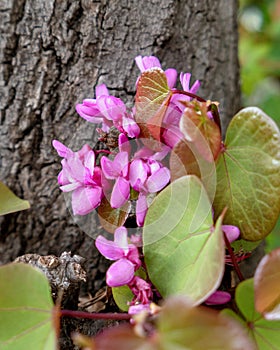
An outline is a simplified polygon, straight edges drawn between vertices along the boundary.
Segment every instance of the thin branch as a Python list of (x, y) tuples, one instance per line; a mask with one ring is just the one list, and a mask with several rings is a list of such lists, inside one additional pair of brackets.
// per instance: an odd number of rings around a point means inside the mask
[(80, 311), (66, 310), (60, 310), (60, 316), (65, 317), (83, 318), (88, 319), (96, 319), (115, 320), (130, 320), (131, 316), (129, 314), (125, 313), (92, 313)]

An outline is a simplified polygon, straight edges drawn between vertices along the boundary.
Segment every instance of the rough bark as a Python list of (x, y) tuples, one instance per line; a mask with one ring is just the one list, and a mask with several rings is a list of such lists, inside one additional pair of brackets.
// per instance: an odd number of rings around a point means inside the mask
[(86, 142), (91, 143), (94, 129), (75, 113), (75, 104), (93, 95), (95, 85), (105, 82), (111, 93), (132, 102), (138, 70), (134, 63), (134, 57), (139, 54), (146, 55), (154, 54), (160, 58), (164, 68), (174, 67), (181, 71), (191, 71), (194, 79), (202, 80), (200, 95), (206, 98), (220, 101), (223, 123), (227, 124), (228, 120), (240, 107), (239, 76), (237, 56), (237, 2), (233, 0), (185, 0), (103, 0), (99, 1), (87, 0), (47, 0), (2, 0), (0, 12), (1, 43), (0, 52), (1, 65), (0, 168), (0, 178), (18, 195), (30, 201), (30, 210), (0, 218), (1, 231), (0, 242), (0, 263), (6, 263), (25, 253), (52, 254), (59, 256), (63, 251), (71, 251), (88, 259), (87, 265), (89, 288), (92, 292), (100, 287), (106, 267), (96, 250), (91, 235), (98, 233), (99, 227), (93, 216), (86, 229), (87, 235), (77, 226), (67, 210), (64, 197), (58, 188), (56, 177), (60, 169), (60, 160), (51, 145), (52, 139), (57, 139), (77, 150)]

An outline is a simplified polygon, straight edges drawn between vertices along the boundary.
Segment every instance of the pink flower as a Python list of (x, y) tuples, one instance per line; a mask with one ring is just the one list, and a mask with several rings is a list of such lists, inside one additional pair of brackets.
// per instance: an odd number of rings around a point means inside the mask
[[(157, 67), (162, 69), (160, 62), (157, 57), (153, 56), (147, 56), (141, 57), (143, 56), (138, 56), (134, 59), (137, 65), (141, 72), (143, 72), (149, 69)], [(165, 73), (167, 80), (169, 88), (173, 88), (175, 86), (177, 78), (177, 72), (174, 68), (170, 68), (166, 70), (165, 69)]]
[(112, 118), (107, 118), (108, 115), (104, 115), (105, 110), (104, 109), (104, 105), (106, 98), (110, 99), (108, 90), (105, 84), (100, 84), (102, 85), (97, 86), (95, 90), (96, 94), (96, 99), (85, 99), (82, 104), (76, 104), (76, 110), (79, 115), (86, 120), (92, 123), (97, 124), (102, 123), (102, 130), (107, 133), (112, 125), (113, 126)]
[(100, 168), (95, 166), (95, 155), (89, 145), (85, 145), (78, 152), (74, 152), (58, 141), (53, 140), (53, 146), (57, 151), (60, 156), (65, 158), (61, 161), (62, 169), (58, 176), (58, 183), (61, 185), (60, 188), (63, 192), (72, 192), (72, 207), (74, 215), (85, 215), (94, 210), (100, 203), (103, 196), (103, 192), (101, 186), (101, 172)]
[(97, 124), (102, 123), (102, 129), (105, 133), (109, 131), (110, 127), (115, 126), (120, 132), (124, 132), (130, 137), (136, 137), (140, 134), (140, 129), (134, 120), (132, 116), (127, 113), (125, 105), (121, 99), (113, 96), (110, 96), (107, 88), (105, 84), (103, 84), (96, 87), (96, 99), (85, 99), (82, 104), (77, 104), (76, 109), (77, 113), (83, 118), (88, 121)]
[(113, 161), (107, 157), (103, 156), (101, 159), (101, 165), (103, 174), (105, 178), (111, 180), (115, 180), (111, 195), (110, 203), (113, 208), (118, 208), (122, 206), (128, 200), (130, 193), (130, 185), (128, 179), (129, 163), (128, 156), (127, 152), (123, 151), (123, 152), (118, 153), (115, 157)]
[(138, 276), (134, 276), (132, 280), (128, 285), (131, 290), (135, 296), (135, 297), (132, 302), (132, 304), (139, 304), (137, 303), (144, 304), (150, 304), (150, 303), (152, 299), (153, 295), (150, 283), (147, 282)]
[(222, 225), (222, 230), (225, 234), (226, 235), (229, 242), (231, 243), (237, 239), (240, 235), (240, 231), (238, 227), (237, 226), (229, 225)]
[(130, 185), (131, 185), (133, 189), (139, 192), (139, 195), (136, 204), (136, 220), (138, 226), (143, 226), (146, 214), (148, 207), (147, 196), (151, 193), (155, 193), (161, 190), (167, 185), (170, 180), (170, 170), (164, 167), (157, 161), (149, 158), (147, 159), (136, 158), (131, 162), (129, 176)]
[(206, 305), (222, 305), (228, 303), (231, 299), (231, 297), (230, 293), (223, 291), (215, 291), (214, 293), (209, 296), (205, 302)]
[(134, 272), (141, 266), (141, 262), (139, 256), (138, 249), (132, 244), (128, 244), (127, 230), (124, 226), (117, 228), (114, 234), (114, 241), (108, 240), (102, 236), (98, 236), (95, 243), (97, 248), (103, 256), (110, 260), (118, 260), (114, 263), (113, 263), (107, 271), (106, 277), (106, 281), (109, 287), (116, 287), (128, 284), (133, 280), (134, 276)]

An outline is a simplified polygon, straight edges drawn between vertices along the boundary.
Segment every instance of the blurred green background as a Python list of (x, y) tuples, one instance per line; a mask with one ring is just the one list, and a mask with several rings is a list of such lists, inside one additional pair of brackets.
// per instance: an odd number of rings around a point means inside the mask
[[(239, 17), (239, 57), (241, 69), (242, 102), (244, 106), (258, 106), (274, 119), (280, 128), (280, 0), (239, 0)], [(267, 252), (280, 246), (280, 219), (278, 222), (272, 234), (269, 235), (266, 241), (266, 248)]]

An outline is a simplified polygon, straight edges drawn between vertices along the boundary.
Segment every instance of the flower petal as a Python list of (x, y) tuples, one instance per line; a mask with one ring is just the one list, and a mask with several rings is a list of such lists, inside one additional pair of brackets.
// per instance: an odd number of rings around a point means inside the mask
[(111, 241), (100, 235), (99, 235), (96, 240), (95, 244), (100, 253), (105, 257), (110, 260), (116, 260), (121, 259), (124, 257), (124, 253), (123, 249), (118, 246), (115, 241)]
[(145, 186), (147, 188), (148, 192), (153, 193), (157, 192), (164, 188), (168, 183), (170, 180), (170, 171), (166, 167), (162, 167), (164, 168), (161, 168), (151, 175), (147, 180)]
[(128, 157), (128, 153), (126, 152), (119, 152), (114, 159), (113, 164), (114, 169), (117, 174), (122, 174), (123, 177), (126, 177), (128, 172), (128, 166), (129, 162)]
[(89, 213), (95, 209), (100, 203), (103, 196), (102, 188), (98, 187), (81, 187), (77, 189), (72, 193), (72, 204), (73, 214), (76, 215), (85, 215)]
[(133, 279), (134, 275), (134, 265), (128, 260), (124, 258), (113, 263), (107, 271), (106, 275), (106, 279), (107, 285), (111, 287), (115, 287), (122, 286), (127, 284)]
[(96, 85), (95, 91), (96, 97), (103, 96), (101, 95), (109, 96), (109, 93), (107, 88), (105, 84), (101, 84), (97, 86)]
[(141, 193), (140, 192), (138, 199), (136, 203), (136, 217), (137, 225), (141, 227), (143, 226), (145, 218), (148, 208), (147, 200), (145, 195)]
[(128, 200), (130, 193), (130, 187), (129, 182), (125, 179), (121, 177), (118, 177), (115, 183), (112, 191), (110, 203), (113, 209), (114, 208), (119, 208), (124, 205), (124, 203)]
[(115, 179), (118, 175), (119, 174), (115, 172), (113, 161), (111, 161), (108, 157), (104, 156), (103, 156), (100, 161), (101, 165), (102, 171), (104, 175), (107, 179), (111, 179), (111, 180)]
[(59, 156), (62, 157), (67, 158), (67, 157), (72, 155), (73, 153), (73, 151), (64, 145), (60, 142), (56, 140), (53, 140), (52, 143), (53, 146), (56, 150)]
[(174, 87), (176, 83), (177, 79), (177, 72), (174, 68), (170, 68), (166, 70), (165, 69), (165, 74), (167, 79), (168, 85), (168, 86), (170, 89)]
[(128, 246), (127, 229), (123, 226), (121, 226), (116, 229), (114, 233), (114, 241), (118, 247), (122, 248), (125, 252), (128, 251)]
[(85, 167), (89, 169), (91, 175), (93, 176), (94, 172), (95, 164), (95, 155), (93, 151), (92, 150), (88, 152), (85, 156), (84, 163)]
[(230, 293), (223, 291), (217, 291), (215, 292), (209, 296), (205, 302), (205, 304), (210, 305), (220, 305), (228, 303), (231, 299), (231, 297)]
[(236, 240), (239, 236), (240, 235), (240, 231), (238, 227), (237, 226), (229, 225), (222, 225), (222, 231), (226, 234), (227, 238), (229, 241), (231, 243)]
[(130, 166), (129, 177), (130, 183), (134, 190), (139, 191), (141, 189), (147, 178), (148, 167), (147, 166), (141, 159), (137, 159), (133, 160)]
[(135, 61), (137, 65), (141, 72), (143, 72), (151, 68), (157, 67), (161, 68), (161, 66), (160, 62), (158, 58), (154, 56), (147, 56), (141, 57), (143, 56), (137, 56), (135, 59)]

